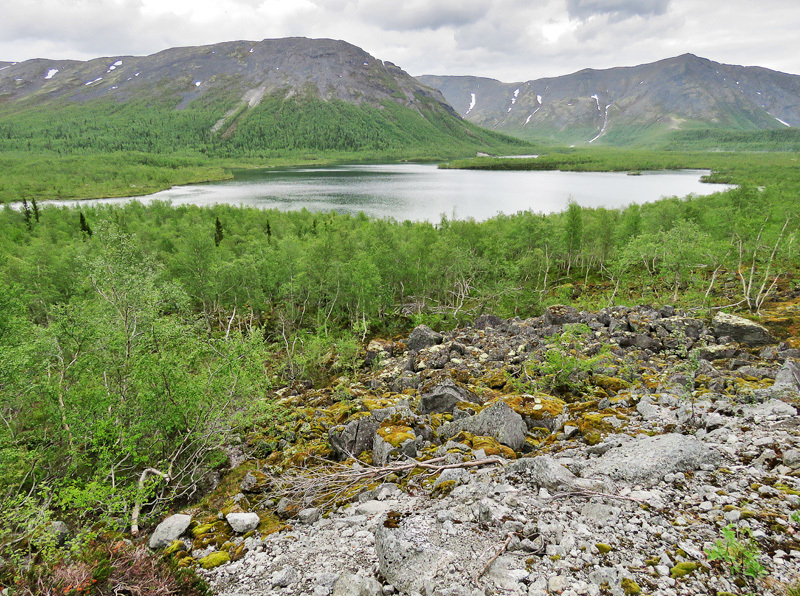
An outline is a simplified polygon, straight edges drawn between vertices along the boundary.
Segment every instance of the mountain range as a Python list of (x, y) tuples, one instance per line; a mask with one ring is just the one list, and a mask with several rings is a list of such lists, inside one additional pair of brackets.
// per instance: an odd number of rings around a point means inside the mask
[(765, 68), (721, 64), (692, 54), (683, 55), (643, 65), (602, 70), (585, 69), (572, 74), (513, 83), (503, 83), (493, 79), (468, 76), (419, 76), (421, 82), (440, 91), (462, 117), (480, 126), (524, 138), (586, 144), (636, 144), (682, 130), (709, 129), (748, 131), (781, 129), (800, 125), (800, 76), (773, 71)]
[(34, 59), (18, 63), (0, 62), (0, 147), (18, 148), (25, 140), (45, 144), (49, 148), (79, 146), (78, 136), (86, 147), (114, 150), (174, 151), (177, 144), (163, 137), (180, 138), (185, 146), (229, 154), (252, 154), (265, 151), (294, 149), (356, 151), (453, 145), (467, 147), (502, 144), (511, 140), (463, 121), (439, 92), (420, 83), (394, 64), (376, 59), (348, 42), (326, 39), (289, 38), (258, 41), (236, 41), (196, 47), (173, 48), (148, 56), (114, 56), (85, 61)]
[(800, 76), (754, 67), (721, 64), (689, 54), (637, 66), (601, 70), (585, 69), (569, 75), (511, 83), (471, 76), (411, 76), (391, 62), (382, 61), (343, 40), (287, 38), (169, 49), (149, 56), (115, 56), (85, 61), (35, 59), (17, 63), (0, 61), (0, 150), (119, 151), (172, 152), (185, 149), (223, 156), (261, 156), (296, 150), (323, 151), (379, 151), (452, 153), (523, 146), (506, 135), (527, 141), (567, 144), (654, 145), (681, 133), (704, 131), (780, 131), (800, 125)]

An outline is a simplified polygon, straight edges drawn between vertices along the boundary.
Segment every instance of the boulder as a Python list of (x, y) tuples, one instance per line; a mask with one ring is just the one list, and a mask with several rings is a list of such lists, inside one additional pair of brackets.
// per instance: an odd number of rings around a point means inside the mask
[(552, 457), (546, 456), (521, 458), (505, 466), (506, 473), (518, 475), (529, 485), (539, 488), (544, 488), (552, 492), (577, 491), (603, 491), (607, 490), (606, 484), (601, 481), (577, 477), (565, 467), (555, 461)]
[(259, 516), (255, 513), (231, 513), (226, 516), (226, 520), (233, 530), (239, 534), (244, 534), (256, 529), (260, 522)]
[(332, 596), (381, 596), (383, 592), (381, 584), (373, 578), (366, 578), (348, 573), (343, 573), (336, 581), (333, 586)]
[(775, 343), (775, 339), (766, 328), (759, 324), (739, 316), (721, 312), (714, 316), (712, 323), (714, 334), (717, 338), (728, 336), (732, 338), (736, 341), (751, 346), (758, 346)]
[(527, 431), (527, 427), (521, 415), (512, 410), (506, 402), (501, 399), (474, 416), (449, 423), (441, 428), (439, 432), (440, 436), (448, 439), (463, 431), (479, 436), (489, 436), (495, 438), (501, 443), (517, 451), (524, 445)]
[(554, 305), (549, 307), (545, 310), (544, 319), (545, 325), (562, 325), (566, 323), (577, 323), (581, 321), (581, 314), (573, 307), (562, 305)]
[(615, 480), (619, 480), (646, 485), (656, 484), (668, 473), (695, 471), (705, 464), (719, 464), (720, 457), (718, 453), (695, 438), (673, 433), (664, 435), (642, 438), (630, 441), (610, 450), (601, 457), (592, 461), (582, 470), (585, 476), (605, 476)]
[(374, 436), (381, 422), (371, 416), (349, 421), (346, 425), (338, 425), (329, 429), (329, 442), (335, 454), (339, 459), (344, 460), (351, 456), (358, 456), (363, 452), (373, 448)]
[(152, 535), (148, 544), (151, 549), (164, 548), (180, 537), (188, 528), (192, 520), (190, 515), (175, 514), (162, 521), (156, 528)]
[(376, 432), (374, 436), (373, 447), (373, 462), (377, 465), (384, 466), (393, 460), (398, 459), (404, 456), (412, 458), (416, 456), (416, 435), (411, 427), (401, 425), (383, 424)]
[(787, 391), (796, 392), (800, 391), (800, 365), (795, 361), (787, 360), (777, 373), (775, 378), (775, 382), (772, 389), (776, 391)]
[(429, 391), (422, 394), (419, 407), (420, 414), (437, 413), (451, 413), (458, 402), (466, 402), (477, 403), (477, 399), (475, 395), (457, 385), (452, 380), (448, 380), (434, 387)]
[(410, 335), (406, 344), (409, 351), (416, 351), (436, 345), (441, 343), (443, 339), (442, 335), (434, 331), (425, 325), (420, 325), (413, 330)]
[(377, 554), (379, 568), (382, 576), (402, 593), (423, 592), (425, 584), (433, 579), (440, 571), (444, 571), (456, 555), (442, 547), (438, 543), (441, 533), (433, 520), (422, 515), (405, 519), (398, 523), (394, 523), (389, 519), (379, 525), (375, 535), (375, 549)]

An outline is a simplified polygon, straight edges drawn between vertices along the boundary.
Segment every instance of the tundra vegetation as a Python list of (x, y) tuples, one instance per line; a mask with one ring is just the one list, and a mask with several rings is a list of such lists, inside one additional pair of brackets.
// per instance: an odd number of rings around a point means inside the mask
[[(738, 307), (757, 316), (774, 291), (797, 283), (797, 198), (800, 182), (795, 154), (683, 154), (564, 150), (539, 160), (483, 160), (460, 165), (486, 167), (534, 167), (636, 170), (671, 167), (712, 167), (714, 179), (740, 184), (738, 188), (705, 197), (673, 198), (617, 210), (583, 208), (572, 202), (564, 213), (545, 215), (528, 211), (480, 222), (443, 219), (436, 224), (379, 220), (328, 213), (266, 211), (226, 206), (205, 208), (132, 202), (123, 206), (42, 207), (39, 203), (0, 210), (0, 500), (0, 584), (34, 580), (57, 556), (54, 519), (88, 529), (80, 539), (88, 575), (79, 581), (103, 580), (97, 569), (120, 568), (109, 560), (139, 560), (127, 546), (113, 552), (93, 541), (98, 534), (122, 537), (170, 507), (197, 500), (217, 470), (225, 465), (237, 431), (260, 424), (265, 435), (283, 413), (271, 396), (273, 389), (298, 381), (318, 385), (352, 374), (361, 364), (360, 351), (365, 339), (401, 333), (420, 323), (446, 329), (488, 312), (505, 317), (538, 315), (547, 304), (566, 303), (581, 307), (670, 302), (695, 308)], [(3, 153), (2, 193), (6, 199), (58, 197), (50, 181), (34, 192), (18, 168), (33, 174), (52, 168), (65, 178), (70, 158), (79, 166), (95, 163), (100, 174), (116, 159), (130, 182), (167, 169), (191, 179), (200, 158), (124, 153), (58, 158), (56, 152), (37, 164), (30, 154)], [(564, 365), (555, 352), (539, 375), (557, 385)], [(201, 590), (186, 579), (181, 590)], [(173, 572), (152, 568), (147, 573), (169, 575)]]

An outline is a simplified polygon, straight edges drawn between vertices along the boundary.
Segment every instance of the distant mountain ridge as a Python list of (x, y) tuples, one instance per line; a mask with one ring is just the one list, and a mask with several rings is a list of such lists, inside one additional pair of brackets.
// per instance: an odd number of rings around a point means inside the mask
[[(379, 60), (348, 42), (328, 39), (288, 38), (259, 41), (234, 41), (205, 46), (173, 48), (148, 56), (114, 56), (86, 61), (33, 59), (18, 63), (0, 62), (0, 128), (7, 127), (7, 135), (57, 136), (61, 145), (77, 134), (70, 130), (49, 130), (32, 116), (55, 110), (73, 115), (84, 106), (93, 108), (121, 140), (115, 144), (100, 138), (111, 148), (154, 150), (156, 144), (138, 147), (117, 130), (132, 124), (163, 138), (165, 131), (154, 127), (182, 127), (178, 135), (188, 143), (238, 144), (236, 151), (295, 149), (365, 150), (448, 143), (481, 143), (501, 138), (461, 120), (439, 91), (423, 85), (392, 63)], [(26, 119), (3, 120), (3, 116), (26, 114)], [(39, 127), (32, 134), (26, 127)], [(126, 112), (124, 121), (119, 111)]]
[(765, 68), (721, 64), (692, 54), (683, 55), (643, 65), (602, 70), (585, 69), (572, 74), (514, 83), (503, 83), (494, 79), (466, 76), (439, 76), (427, 75), (416, 77), (424, 84), (439, 90), (462, 117), (480, 126), (528, 139), (547, 139), (573, 143), (635, 144), (673, 131), (700, 128), (753, 131), (800, 126), (800, 76), (773, 71)]

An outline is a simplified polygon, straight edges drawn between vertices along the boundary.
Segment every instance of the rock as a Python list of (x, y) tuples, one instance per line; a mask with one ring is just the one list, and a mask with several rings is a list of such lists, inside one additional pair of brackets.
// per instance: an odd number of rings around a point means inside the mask
[(416, 436), (414, 430), (409, 427), (400, 425), (382, 424), (375, 434), (373, 442), (373, 460), (376, 465), (386, 465), (389, 461), (406, 456), (412, 458), (416, 456)]
[(373, 417), (369, 416), (351, 421), (344, 425), (338, 425), (329, 429), (329, 442), (338, 458), (342, 460), (352, 456), (357, 456), (364, 452), (373, 448), (375, 433), (381, 423)]
[(779, 370), (775, 378), (775, 382), (771, 388), (775, 391), (789, 391), (796, 392), (800, 391), (800, 365), (796, 362), (788, 360), (784, 364)]
[(55, 538), (57, 547), (65, 546), (64, 545), (71, 536), (71, 531), (65, 522), (61, 521), (54, 521), (49, 524), (49, 530)]
[(720, 312), (714, 316), (712, 323), (714, 333), (717, 338), (728, 336), (732, 337), (736, 341), (751, 346), (758, 346), (775, 343), (775, 339), (766, 328), (759, 324), (739, 316)]
[(381, 575), (396, 588), (402, 592), (423, 592), (426, 584), (441, 570), (446, 569), (451, 560), (455, 559), (455, 554), (439, 546), (435, 542), (439, 533), (433, 521), (422, 516), (415, 516), (404, 520), (394, 528), (388, 521), (379, 525), (375, 537), (375, 548)]
[(240, 484), (240, 488), (242, 492), (260, 492), (266, 485), (266, 477), (262, 472), (256, 471), (249, 471), (242, 480)]
[(225, 516), (226, 520), (235, 533), (244, 534), (256, 529), (260, 522), (260, 517), (255, 513), (231, 513)]
[(320, 510), (317, 508), (307, 508), (298, 512), (297, 516), (298, 520), (302, 523), (310, 524), (316, 522), (320, 517)]
[(428, 348), (441, 343), (443, 339), (442, 335), (434, 331), (425, 325), (420, 325), (413, 330), (410, 335), (406, 344), (409, 351), (417, 351), (426, 348)]
[(374, 578), (365, 578), (348, 573), (343, 573), (333, 586), (332, 596), (380, 596), (383, 594), (382, 587)]
[(598, 475), (634, 483), (655, 484), (667, 473), (695, 471), (705, 464), (717, 464), (720, 458), (718, 453), (697, 439), (674, 433), (664, 435), (637, 439), (610, 450), (598, 459), (590, 461), (583, 471), (586, 476)]
[(544, 319), (545, 325), (562, 325), (566, 323), (578, 323), (581, 319), (580, 313), (573, 307), (562, 305), (554, 305), (549, 307), (545, 310)]
[(164, 548), (177, 539), (188, 529), (192, 519), (191, 515), (175, 514), (162, 521), (156, 528), (152, 535), (148, 544), (151, 549)]
[(783, 452), (783, 464), (788, 467), (793, 469), (796, 468), (800, 468), (800, 450), (796, 449), (790, 449)]
[(506, 473), (519, 475), (526, 483), (534, 487), (545, 488), (549, 491), (554, 492), (587, 490), (592, 491), (604, 491), (608, 488), (604, 482), (596, 480), (580, 478), (558, 463), (552, 457), (546, 456), (521, 458), (504, 466)]
[(298, 573), (293, 567), (285, 567), (278, 570), (271, 575), (270, 582), (273, 587), (286, 588), (298, 582)]
[(512, 410), (507, 403), (502, 400), (498, 400), (490, 406), (486, 408), (476, 415), (444, 425), (438, 433), (448, 440), (463, 430), (478, 436), (489, 436), (495, 438), (501, 443), (517, 451), (524, 445), (527, 431), (527, 427), (521, 416)]
[(419, 407), (420, 414), (437, 413), (451, 413), (458, 402), (466, 402), (477, 403), (477, 399), (475, 395), (465, 389), (461, 388), (452, 381), (448, 380), (434, 387), (429, 391), (422, 394)]

